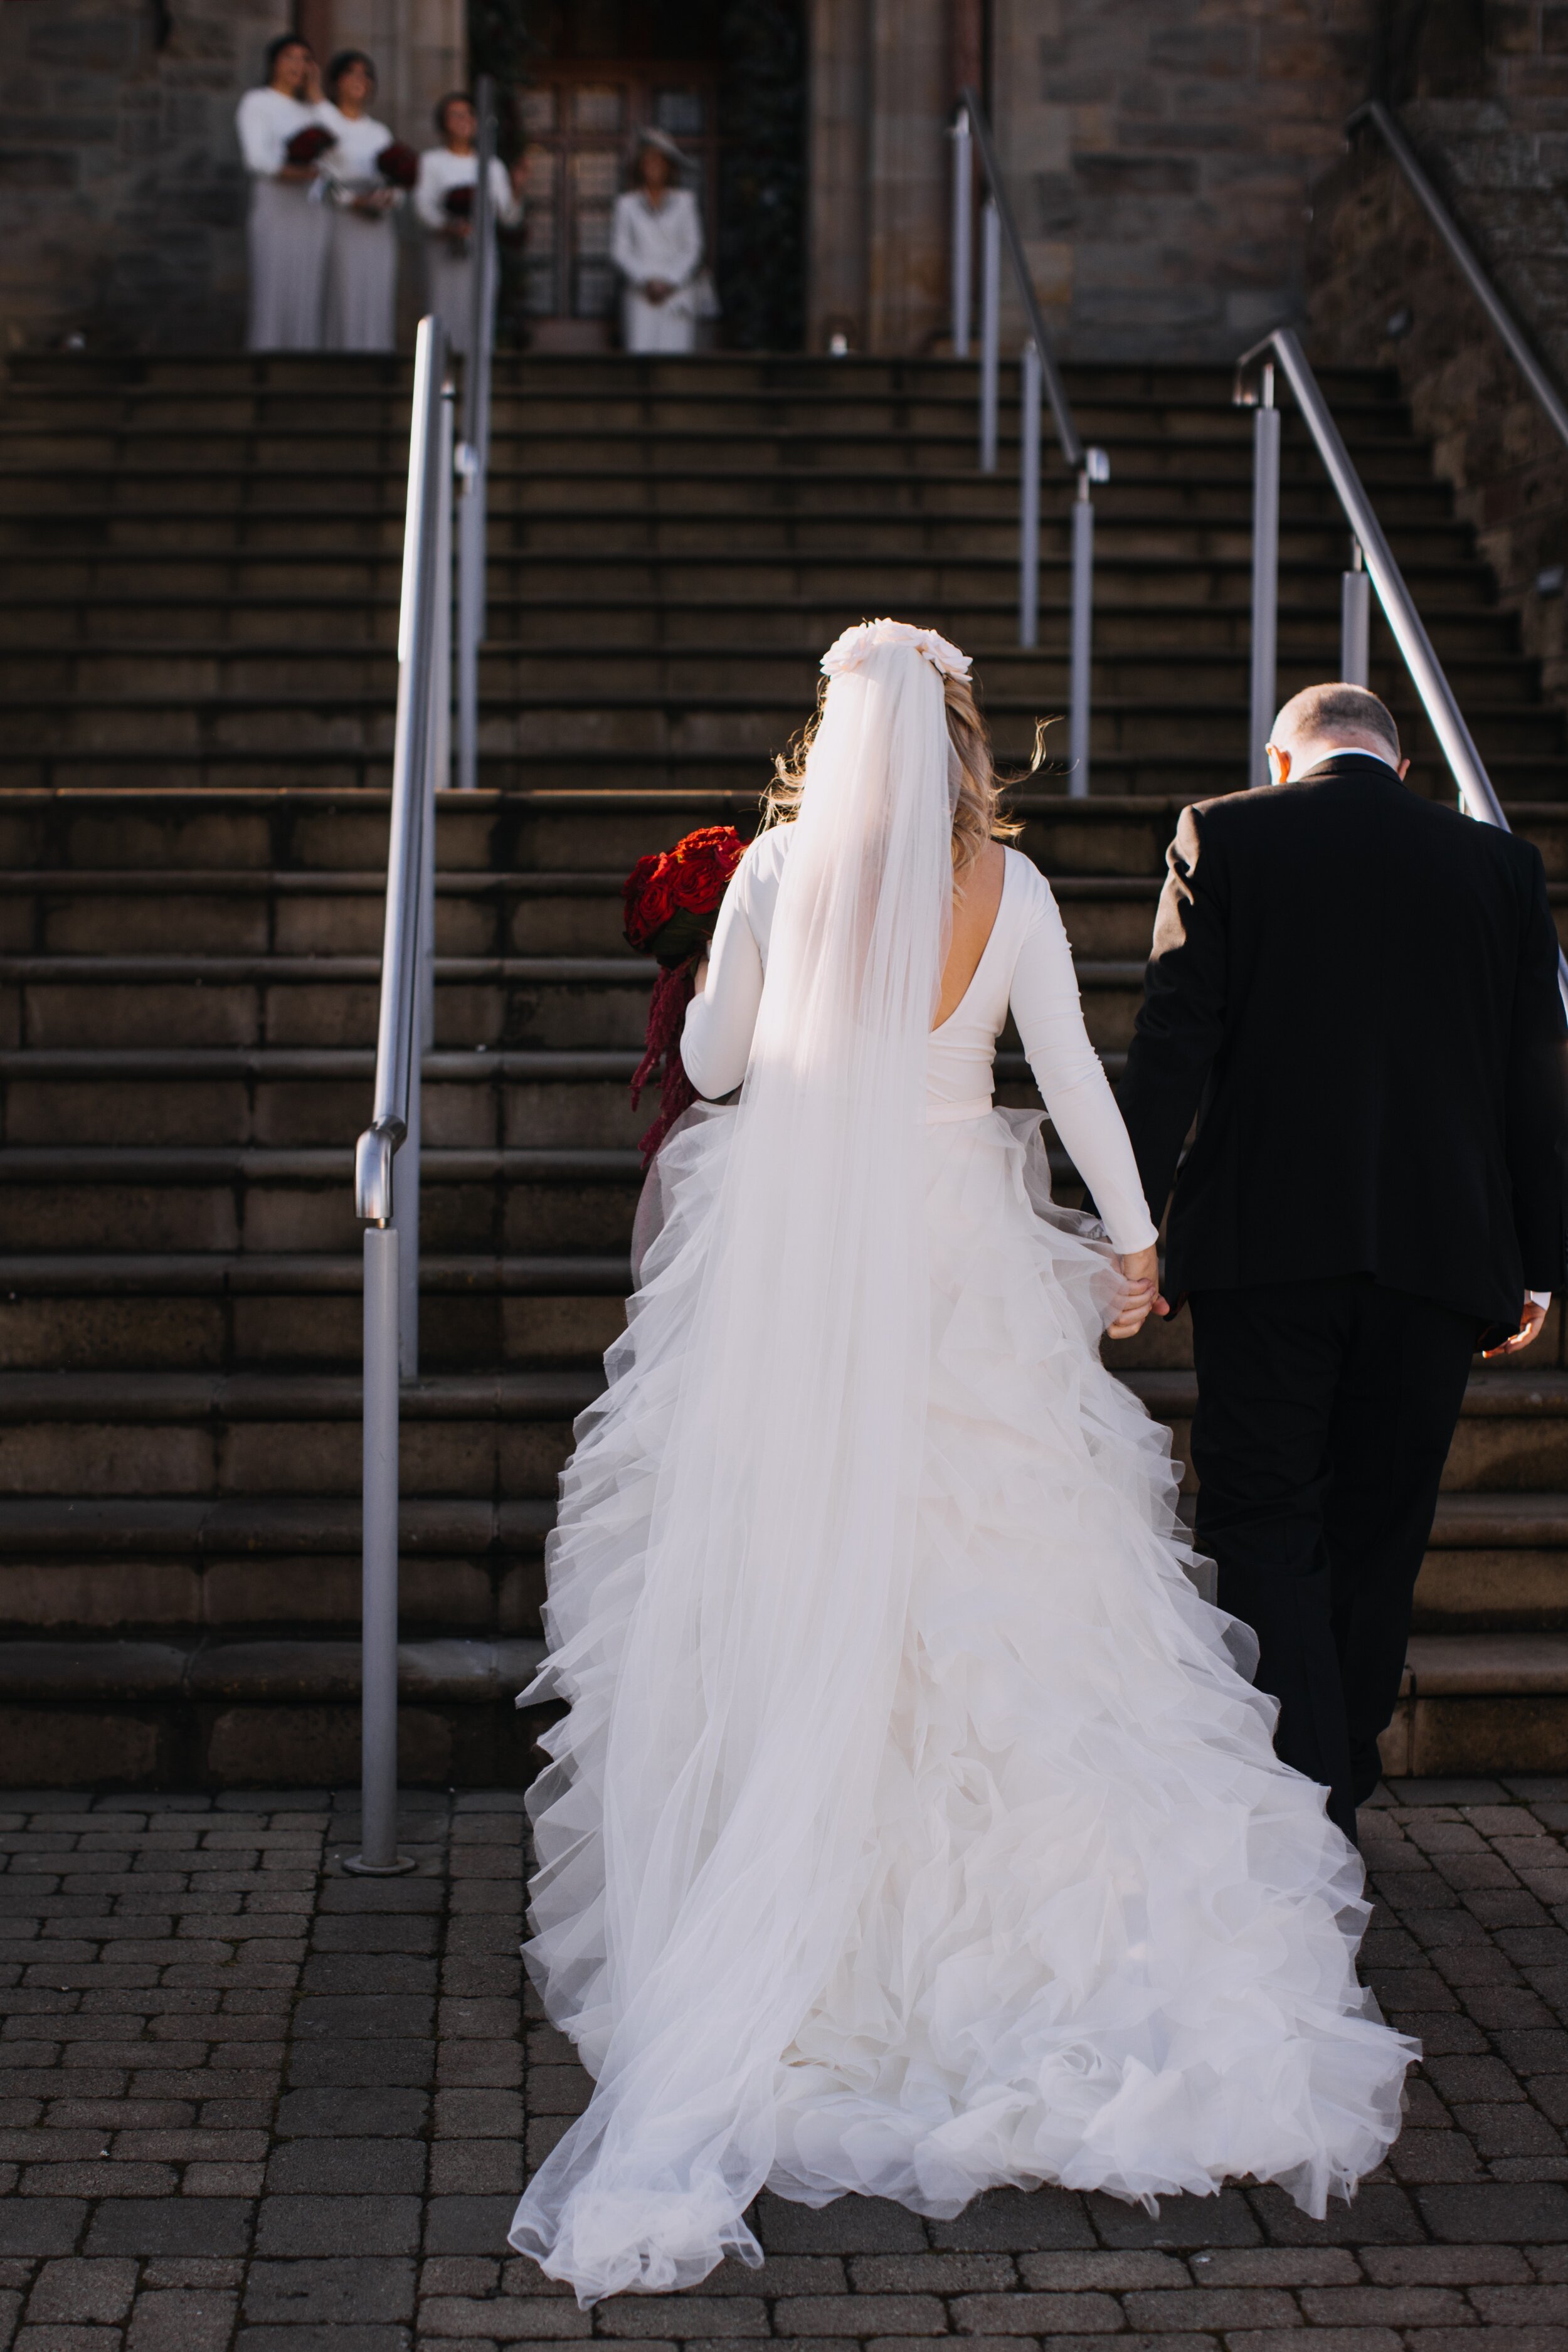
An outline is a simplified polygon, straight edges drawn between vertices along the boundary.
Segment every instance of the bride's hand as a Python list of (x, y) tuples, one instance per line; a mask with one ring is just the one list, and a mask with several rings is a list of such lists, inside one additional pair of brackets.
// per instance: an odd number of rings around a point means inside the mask
[(1169, 1314), (1169, 1307), (1158, 1290), (1158, 1248), (1154, 1244), (1142, 1251), (1121, 1255), (1116, 1260), (1126, 1287), (1114, 1320), (1107, 1328), (1106, 1336), (1118, 1339), (1131, 1338), (1139, 1331), (1151, 1311), (1163, 1317)]

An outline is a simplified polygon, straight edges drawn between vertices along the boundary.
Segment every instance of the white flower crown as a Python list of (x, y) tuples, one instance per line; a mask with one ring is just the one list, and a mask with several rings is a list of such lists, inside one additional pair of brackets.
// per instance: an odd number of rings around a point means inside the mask
[(944, 675), (966, 678), (971, 669), (971, 658), (933, 630), (886, 618), (860, 624), (845, 631), (822, 657), (821, 670), (830, 676), (857, 667), (874, 646), (891, 645), (910, 646)]

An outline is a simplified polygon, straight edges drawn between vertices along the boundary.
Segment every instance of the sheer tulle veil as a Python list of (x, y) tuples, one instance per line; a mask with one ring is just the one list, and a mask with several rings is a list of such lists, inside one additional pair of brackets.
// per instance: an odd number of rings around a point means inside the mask
[[(598, 2076), (595, 2097), (534, 2178), (517, 2211), (510, 2240), (589, 2301), (621, 2289), (677, 2287), (703, 2275), (725, 2250), (762, 2259), (743, 2213), (773, 2164), (777, 2070), (843, 1946), (861, 1891), (911, 1575), (929, 1350), (921, 1150), (926, 1060), (951, 909), (949, 756), (941, 667), (968, 667), (940, 638), (885, 622), (848, 633), (823, 662), (830, 679), (777, 904), (754, 1048), (729, 1139), (710, 1246), (651, 1501), (651, 1528), (604, 1734), (604, 1812), (540, 1857), (543, 1874), (571, 1870), (582, 1845), (602, 1838), (604, 1906), (584, 1920), (577, 1958), (552, 1952), (546, 1999)], [(574, 1696), (572, 1628), (552, 1622), (550, 1680)]]

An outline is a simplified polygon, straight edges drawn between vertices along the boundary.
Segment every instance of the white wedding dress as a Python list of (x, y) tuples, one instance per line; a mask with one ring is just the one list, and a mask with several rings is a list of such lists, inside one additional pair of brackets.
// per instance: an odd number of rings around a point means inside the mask
[[(1054, 1121), (1124, 1251), (1153, 1238), (1123, 1129), (1083, 1025), (1066, 936), (1047, 884), (1013, 851), (987, 949), (952, 1019), (930, 1029), (948, 879), (945, 723), (928, 642), (910, 631), (858, 644), (835, 675), (797, 824), (759, 837), (734, 878), (684, 1045), (694, 1082), (715, 1093), (747, 1076), (740, 1106), (694, 1108), (659, 1152), (638, 1218), (636, 1291), (604, 1396), (581, 1420), (549, 1559), (551, 1656), (536, 1688), (571, 1700), (532, 1798), (539, 1853), (527, 1959), (552, 2018), (576, 2042), (598, 2091), (522, 2198), (511, 2238), (581, 2297), (691, 2284), (730, 2250), (761, 2259), (742, 2210), (761, 2186), (812, 2205), (857, 2190), (948, 2217), (987, 2186), (1052, 2182), (1146, 2200), (1242, 2176), (1281, 2181), (1310, 2214), (1375, 2166), (1396, 2133), (1411, 2042), (1386, 2028), (1353, 1972), (1366, 1913), (1359, 1859), (1325, 1817), (1322, 1791), (1274, 1759), (1271, 1703), (1250, 1688), (1251, 1638), (1194, 1589), (1166, 1433), (1098, 1360), (1120, 1282), (1100, 1228), (1053, 1206), (1037, 1117), (991, 1106), (994, 1046), (1010, 1003)], [(876, 925), (925, 894), (930, 948), (882, 958)]]

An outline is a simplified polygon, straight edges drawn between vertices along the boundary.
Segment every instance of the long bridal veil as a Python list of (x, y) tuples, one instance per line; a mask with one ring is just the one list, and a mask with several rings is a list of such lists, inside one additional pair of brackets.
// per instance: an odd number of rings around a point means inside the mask
[[(952, 886), (947, 739), (942, 677), (911, 632), (878, 625), (831, 677), (780, 892), (751, 1063), (730, 1134), (687, 1348), (667, 1371), (674, 1389), (671, 1434), (632, 1510), (651, 1513), (647, 1549), (630, 1567), (605, 1537), (606, 1574), (641, 1580), (618, 1613), (552, 1599), (550, 1680), (573, 1705), (536, 1802), (541, 1843), (531, 1965), (598, 2079), (593, 2101), (539, 2170), (518, 2210), (511, 2242), (591, 2301), (621, 2289), (677, 2287), (702, 2276), (728, 2248), (761, 2261), (743, 2211), (772, 2167), (778, 2065), (842, 1951), (866, 1878), (875, 1782), (886, 1743), (912, 1567), (929, 1349), (921, 1154), (927, 1046), (945, 946)], [(612, 1616), (625, 1627), (617, 1657), (603, 1648)], [(588, 1780), (604, 1786), (603, 1813), (581, 1793)]]

